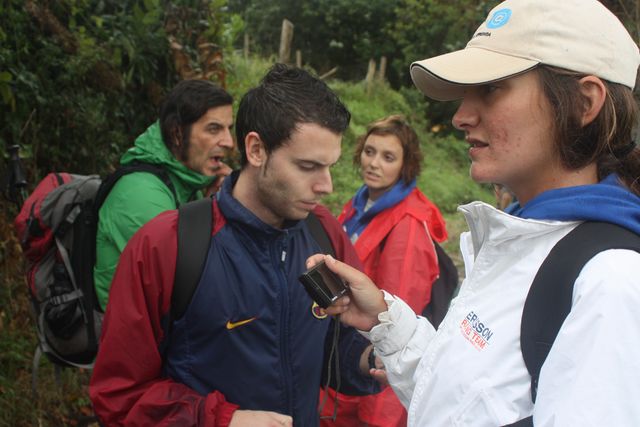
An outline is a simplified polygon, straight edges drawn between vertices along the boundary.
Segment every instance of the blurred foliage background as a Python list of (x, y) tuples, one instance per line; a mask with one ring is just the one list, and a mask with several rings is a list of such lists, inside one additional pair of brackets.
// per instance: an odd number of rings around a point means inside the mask
[[(362, 182), (352, 164), (353, 143), (369, 122), (389, 114), (404, 113), (419, 133), (426, 161), (418, 185), (445, 213), (451, 237), (445, 247), (456, 259), (458, 234), (466, 226), (454, 209), (459, 204), (478, 199), (494, 203), (491, 189), (470, 182), (465, 144), (449, 124), (456, 103), (430, 103), (411, 84), (407, 69), (410, 62), (462, 47), (486, 14), (498, 2), (485, 0), (215, 0), (0, 0), (0, 153), (0, 176), (6, 177), (9, 146), (19, 145), (30, 190), (50, 170), (105, 174), (115, 167), (121, 154), (156, 117), (158, 107), (165, 94), (182, 78), (205, 78), (219, 82), (233, 94), (236, 104), (247, 89), (255, 85), (277, 57), (283, 18), (295, 24), (291, 50), (299, 50), (302, 66), (326, 79), (352, 112), (353, 120), (344, 138), (343, 155), (333, 172), (335, 192), (324, 201), (336, 214)], [(36, 399), (31, 391), (32, 356), (36, 341), (22, 269), (20, 249), (11, 225), (18, 206), (2, 198), (0, 210), (0, 426), (28, 426), (95, 425), (86, 391), (90, 372), (67, 368), (57, 375), (48, 361), (41, 362)], [(604, 4), (620, 17), (636, 40), (640, 39), (640, 3), (636, 0), (603, 0)], [(388, 62), (384, 77), (365, 81), (370, 59), (379, 64), (384, 56)]]

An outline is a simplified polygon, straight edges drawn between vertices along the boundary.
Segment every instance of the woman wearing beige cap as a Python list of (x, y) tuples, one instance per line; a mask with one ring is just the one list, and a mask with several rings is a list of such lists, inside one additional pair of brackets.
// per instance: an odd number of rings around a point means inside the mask
[[(437, 330), (411, 310), (402, 300), (379, 290), (366, 276), (330, 258), (328, 266), (350, 283), (351, 293), (326, 310), (330, 314), (341, 314), (342, 321), (366, 332), (386, 367), (386, 377), (408, 411), (408, 426), (584, 426), (589, 425), (640, 426), (640, 333), (640, 153), (631, 134), (640, 117), (632, 92), (640, 62), (639, 49), (619, 21), (596, 0), (508, 0), (495, 7), (464, 49), (414, 63), (410, 68), (414, 83), (426, 95), (437, 100), (462, 100), (452, 123), (465, 134), (471, 160), (470, 175), (475, 181), (501, 184), (516, 196), (518, 203), (504, 212), (479, 201), (460, 207), (471, 229), (460, 237), (466, 277), (443, 322)], [(538, 337), (552, 323), (558, 324), (551, 337)], [(564, 304), (565, 312), (558, 316), (554, 308)], [(538, 358), (540, 371), (529, 363)], [(309, 266), (323, 256), (310, 258)]]

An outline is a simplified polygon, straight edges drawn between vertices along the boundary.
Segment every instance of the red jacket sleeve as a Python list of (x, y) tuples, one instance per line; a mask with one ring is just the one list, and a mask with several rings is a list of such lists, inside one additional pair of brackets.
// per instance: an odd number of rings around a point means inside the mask
[(162, 376), (162, 358), (159, 350), (164, 334), (161, 323), (169, 311), (175, 271), (177, 247), (177, 211), (169, 211), (160, 215), (140, 229), (129, 242), (122, 254), (111, 287), (109, 301), (104, 319), (99, 352), (95, 363), (89, 391), (96, 413), (104, 425), (111, 426), (227, 426), (237, 406), (227, 402), (222, 394), (215, 391), (204, 397), (183, 384), (175, 382)]
[[(377, 267), (373, 266), (372, 279), (379, 287), (401, 298), (417, 313), (421, 313), (430, 300), (431, 290), (432, 285), (439, 273), (437, 258), (432, 240), (424, 223), (407, 214), (393, 228), (387, 236), (384, 246), (377, 261)], [(369, 257), (375, 257), (374, 252)]]

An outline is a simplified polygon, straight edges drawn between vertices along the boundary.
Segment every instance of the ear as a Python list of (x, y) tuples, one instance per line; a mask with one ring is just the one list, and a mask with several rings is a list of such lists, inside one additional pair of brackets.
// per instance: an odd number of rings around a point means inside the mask
[(170, 131), (172, 142), (172, 147), (177, 148), (181, 147), (183, 137), (182, 136), (182, 131), (181, 127), (177, 126), (176, 126)]
[(249, 132), (246, 136), (244, 141), (245, 147), (245, 154), (247, 158), (248, 163), (253, 166), (258, 167), (262, 166), (266, 160), (267, 157), (263, 142), (257, 132)]
[(597, 116), (603, 107), (607, 94), (607, 90), (601, 79), (593, 75), (589, 75), (580, 79), (579, 83), (581, 92), (585, 101), (582, 117), (582, 126), (585, 126), (592, 122)]

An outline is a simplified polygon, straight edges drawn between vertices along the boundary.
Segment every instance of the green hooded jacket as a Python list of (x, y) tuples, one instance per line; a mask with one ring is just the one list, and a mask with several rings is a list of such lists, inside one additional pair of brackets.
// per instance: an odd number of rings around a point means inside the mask
[[(99, 219), (96, 240), (96, 263), (94, 269), (94, 279), (98, 299), (103, 310), (106, 308), (111, 281), (121, 253), (129, 240), (140, 227), (160, 213), (177, 207), (173, 194), (160, 178), (149, 172), (134, 172), (119, 179), (107, 197), (99, 212)], [(166, 170), (175, 189), (179, 204), (203, 197), (202, 189), (211, 184), (214, 178), (200, 174), (188, 168), (176, 159), (164, 144), (158, 121), (137, 138), (133, 147), (126, 151), (119, 162), (124, 165), (136, 162), (160, 165)]]

